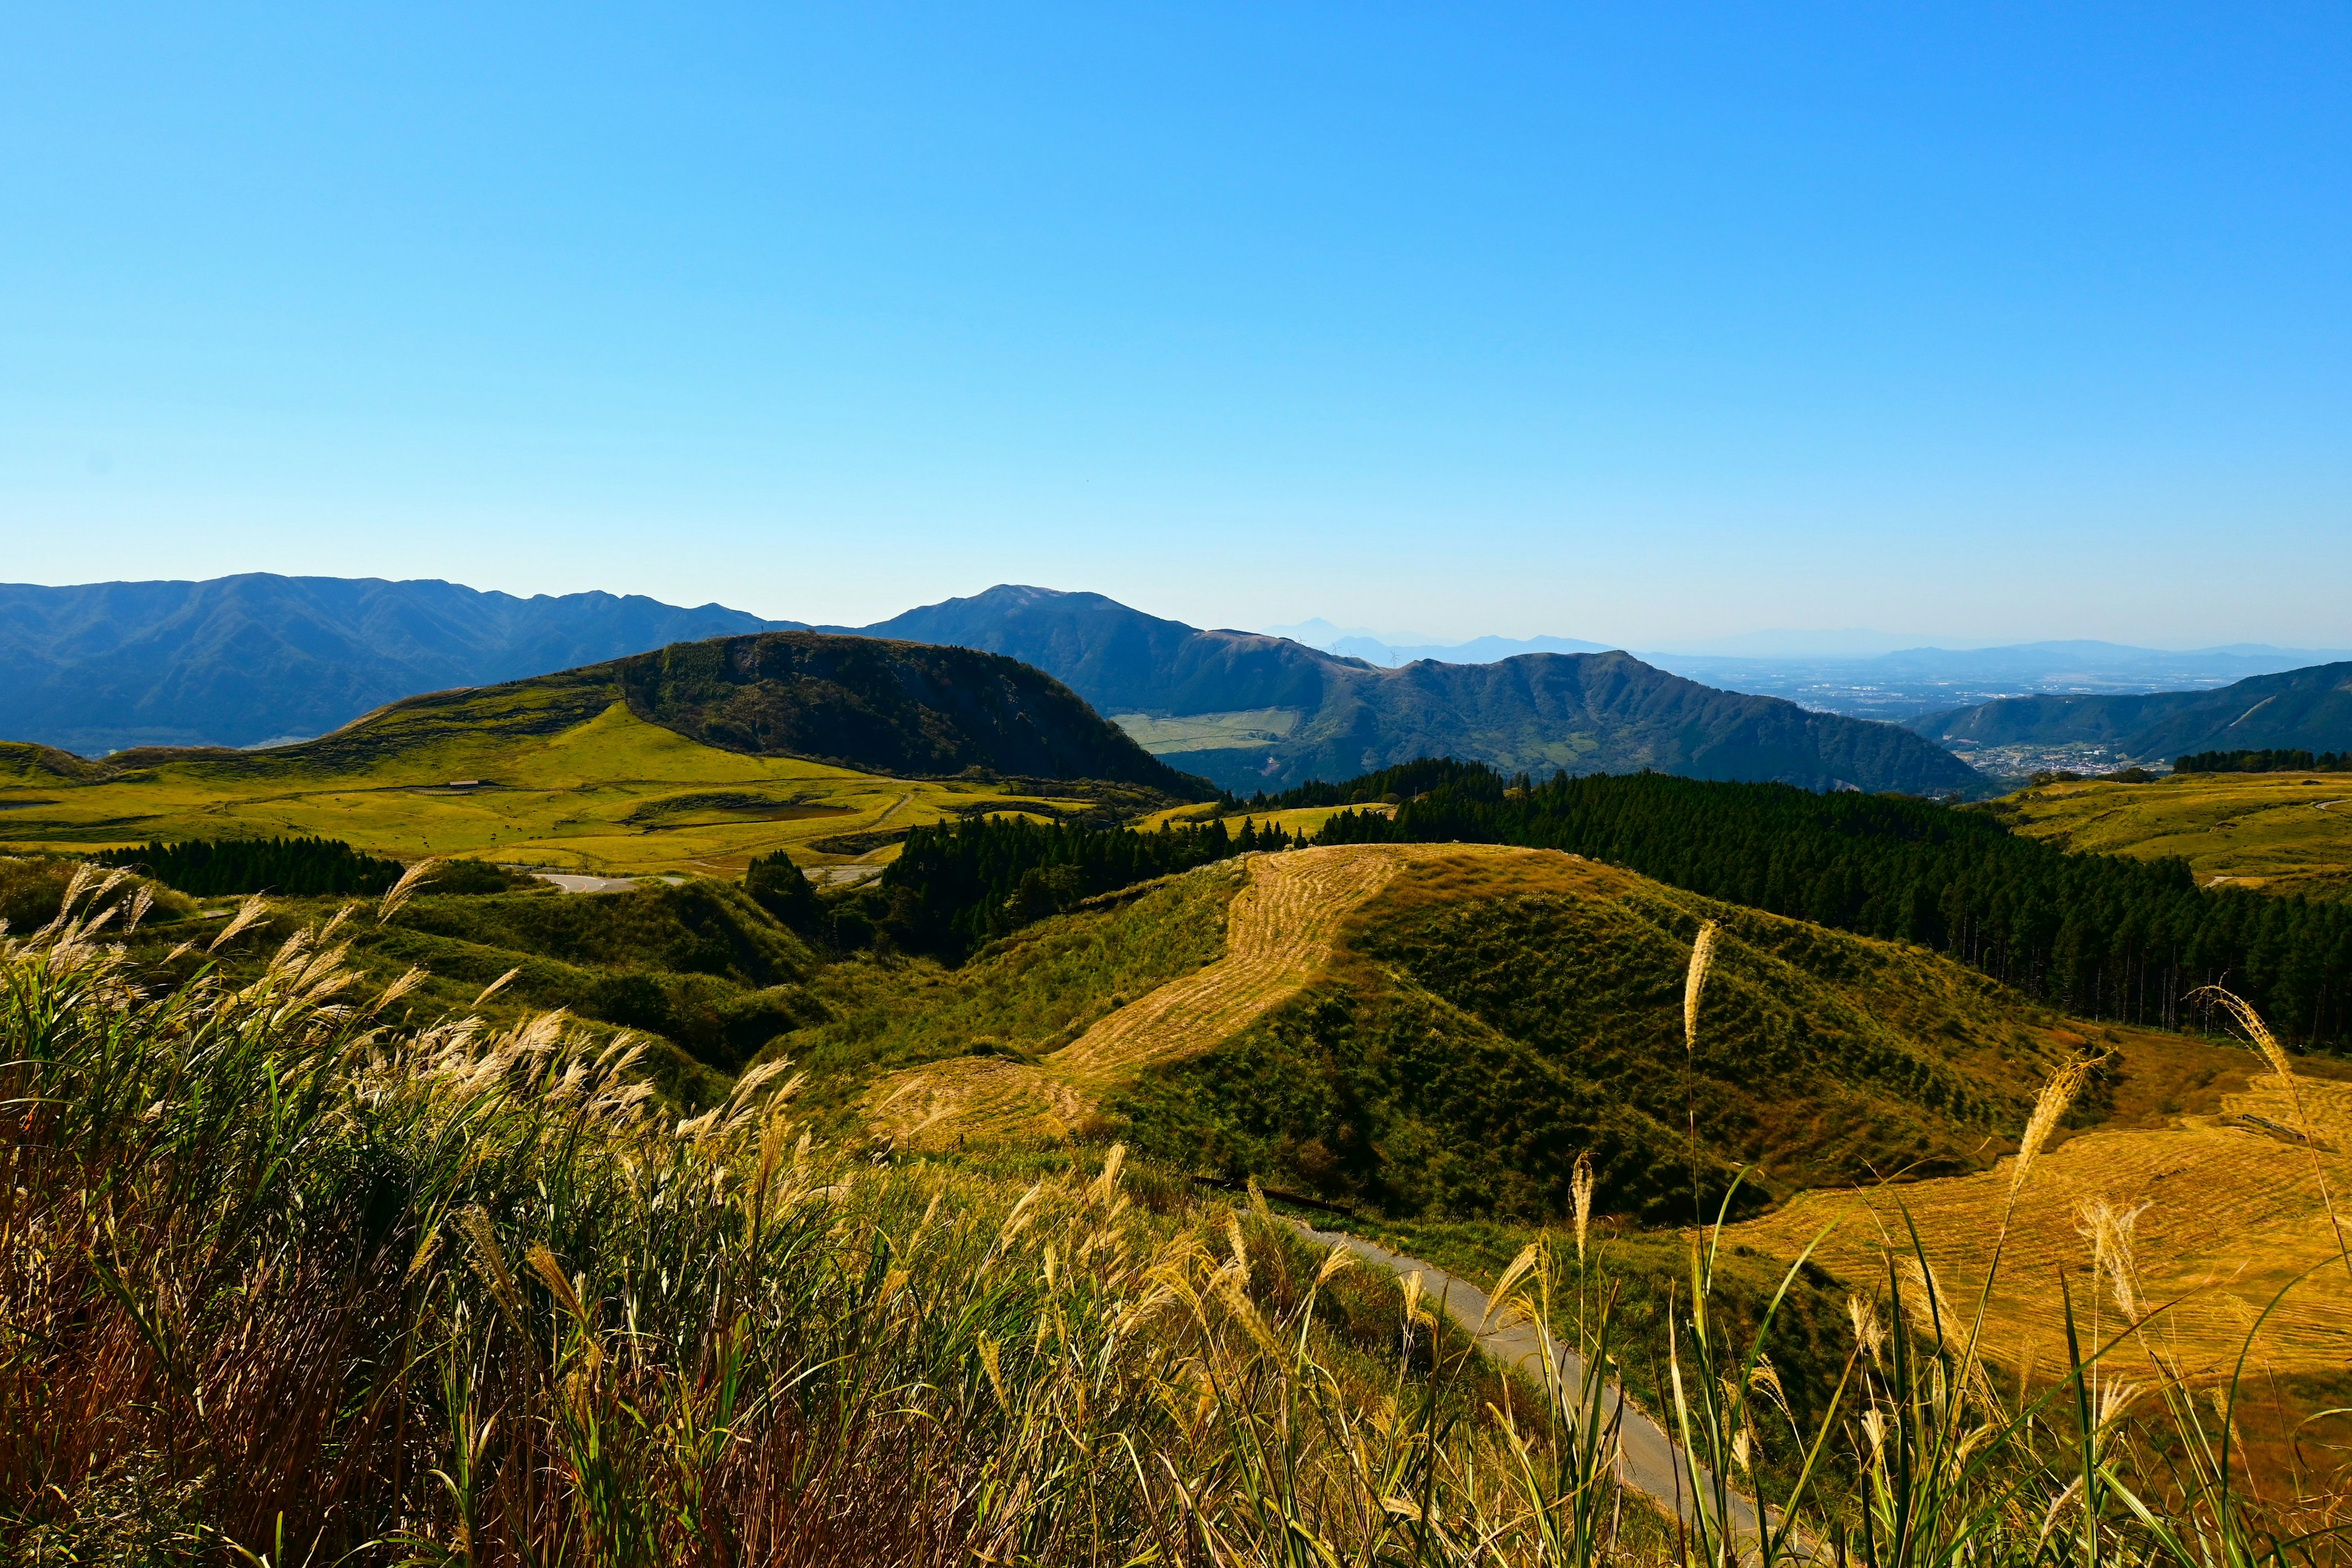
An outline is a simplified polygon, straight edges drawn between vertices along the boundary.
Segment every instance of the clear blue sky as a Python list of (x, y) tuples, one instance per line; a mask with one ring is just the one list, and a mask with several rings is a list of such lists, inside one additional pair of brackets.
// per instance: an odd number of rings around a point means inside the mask
[(438, 6), (16, 6), (0, 56), (0, 578), (53, 583), (254, 570), (446, 578), (521, 593), (599, 588), (852, 622), (1006, 580), (1087, 588), (1206, 625), (1330, 619), (1447, 635), (1559, 633), (1649, 647), (1754, 628), (1876, 626), (1943, 637), (2352, 643), (2352, 9), (2339, 5), (1801, 7), (1221, 5)]

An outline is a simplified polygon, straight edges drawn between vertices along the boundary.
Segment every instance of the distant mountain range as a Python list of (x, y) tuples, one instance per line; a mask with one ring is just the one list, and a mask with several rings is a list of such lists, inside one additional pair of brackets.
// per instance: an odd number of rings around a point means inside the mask
[(1390, 668), (1423, 659), (1466, 664), (1491, 663), (1527, 653), (1571, 653), (1612, 651), (1611, 645), (1556, 637), (1520, 638), (1486, 636), (1458, 643), (1442, 643), (1429, 637), (1384, 636), (1368, 630), (1340, 627), (1319, 618), (1294, 626), (1267, 628), (1267, 635), (1284, 637), (1313, 647)]
[[(1174, 766), (1244, 794), (1447, 753), (1515, 771), (1621, 772), (1646, 767), (1706, 778), (1780, 780), (1814, 788), (1984, 793), (1986, 781), (1951, 751), (2014, 773), (2033, 747), (2092, 744), (2145, 762), (2205, 749), (2352, 746), (2352, 718), (2338, 663), (2282, 672), (2296, 651), (2246, 646), (2178, 653), (2095, 642), (2047, 642), (1979, 650), (1908, 649), (1846, 661), (1629, 654), (1559, 637), (1407, 645), (1317, 622), (1292, 628), (1339, 651), (1267, 633), (1200, 628), (1142, 613), (1099, 595), (1003, 585), (861, 626), (820, 630), (1000, 653), (1046, 672)], [(377, 707), (426, 691), (489, 685), (718, 637), (809, 628), (713, 605), (689, 608), (598, 593), (524, 598), (441, 583), (255, 575), (196, 582), (0, 587), (0, 653), (12, 675), (0, 688), (0, 735), (89, 755), (154, 744), (251, 746), (327, 733)], [(709, 710), (740, 715), (761, 705), (736, 695)], [(2147, 693), (2149, 683), (2209, 689)]]
[[(1899, 635), (1852, 628), (1835, 632), (1764, 631), (1634, 653), (1654, 667), (1720, 689), (1787, 699), (1807, 708), (1897, 723), (2016, 695), (2133, 693), (2218, 688), (2243, 679), (2352, 658), (2352, 650), (2288, 648), (2250, 643), (2189, 650), (2157, 649), (2094, 640), (2054, 640), (1982, 647), (1921, 647)], [(1391, 668), (1424, 658), (1456, 664), (1489, 663), (1527, 652), (1606, 652), (1611, 646), (1559, 637), (1514, 638), (1492, 636), (1450, 643), (1412, 634), (1385, 634), (1316, 619), (1265, 630), (1317, 648)]]
[(1731, 657), (1679, 653), (1645, 654), (1647, 659), (1688, 678), (1735, 689), (1784, 697), (1806, 706), (1900, 722), (2009, 697), (2034, 695), (2089, 695), (2218, 688), (2249, 677), (2304, 668), (2348, 657), (2341, 651), (2290, 649), (2247, 644), (2186, 651), (2145, 648), (2078, 639), (1969, 649), (1913, 647), (1866, 658), (1779, 656)]
[(1006, 654), (1052, 673), (1176, 765), (1237, 791), (1282, 788), (1309, 778), (1340, 779), (1421, 756), (1448, 754), (1516, 771), (1626, 772), (1648, 767), (1703, 778), (1783, 781), (1812, 788), (1982, 793), (1984, 780), (1944, 751), (1899, 728), (1807, 710), (1786, 701), (1714, 689), (1662, 671), (1623, 653), (1527, 653), (1484, 665), (1419, 662), (1391, 669), (1261, 633), (1202, 629), (1146, 615), (1098, 595), (1003, 584), (981, 595), (919, 608), (862, 629), (866, 634), (948, 643)]
[(1946, 745), (1967, 749), (2014, 746), (2099, 745), (2125, 761), (2154, 764), (2198, 752), (2274, 749), (2339, 751), (2352, 744), (2352, 660), (2246, 679), (2218, 689), (2120, 695), (2017, 697), (1916, 720), (1914, 728)]
[[(1143, 614), (1097, 595), (1004, 585), (861, 627), (820, 627), (828, 633), (909, 640), (1004, 654), (1052, 675), (1175, 766), (1240, 791), (1353, 774), (1426, 754), (1449, 753), (1513, 770), (1626, 771), (1648, 767), (1701, 777), (1780, 780), (1811, 787), (1981, 793), (1980, 777), (1918, 734), (1684, 680), (1622, 653), (1521, 653), (1490, 663), (1415, 661), (1393, 669), (1259, 633), (1202, 629)], [(805, 628), (711, 605), (691, 609), (600, 594), (523, 599), (440, 583), (249, 576), (205, 582), (0, 588), (0, 651), (20, 675), (0, 692), (0, 735), (87, 754), (153, 744), (251, 745), (332, 731), (375, 707), (425, 691), (481, 686), (717, 637)], [(775, 687), (765, 697), (698, 700), (697, 710), (773, 736)]]
[(692, 640), (788, 626), (713, 604), (687, 609), (646, 598), (595, 593), (523, 598), (442, 582), (294, 577), (253, 574), (200, 582), (117, 583), (59, 587), (0, 584), (0, 658), (10, 676), (0, 687), (0, 738), (33, 742), (87, 755), (139, 746), (251, 745), (323, 734), (376, 707), (419, 692), (505, 681)]

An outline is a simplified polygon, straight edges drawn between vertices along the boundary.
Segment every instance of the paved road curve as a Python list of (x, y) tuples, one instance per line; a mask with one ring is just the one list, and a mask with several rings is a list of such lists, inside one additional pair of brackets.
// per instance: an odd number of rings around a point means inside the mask
[[(1481, 1348), (1506, 1366), (1540, 1381), (1542, 1345), (1534, 1326), (1513, 1313), (1509, 1321), (1486, 1321), (1490, 1305), (1486, 1295), (1471, 1283), (1416, 1258), (1393, 1252), (1348, 1233), (1318, 1230), (1294, 1220), (1306, 1234), (1327, 1245), (1335, 1244), (1400, 1276), (1421, 1274), (1424, 1297), (1437, 1300)], [(1625, 1400), (1622, 1384), (1612, 1382), (1606, 1394), (1621, 1416), (1618, 1479), (1654, 1499), (1663, 1510), (1690, 1522), (1694, 1505), (1689, 1479), (1675, 1446), (1657, 1422)], [(1735, 1494), (1732, 1504), (1734, 1534), (1753, 1542), (1758, 1531), (1753, 1503)], [(1573, 1388), (1584, 1376), (1584, 1362), (1563, 1347), (1559, 1352), (1562, 1380)], [(1799, 1542), (1799, 1554), (1812, 1555)]]

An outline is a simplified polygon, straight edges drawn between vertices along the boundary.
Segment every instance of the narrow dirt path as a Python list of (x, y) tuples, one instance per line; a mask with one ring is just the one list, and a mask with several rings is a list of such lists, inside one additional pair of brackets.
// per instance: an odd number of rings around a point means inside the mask
[(1411, 861), (1444, 856), (1538, 854), (1489, 845), (1384, 845), (1329, 847), (1248, 856), (1249, 883), (1228, 906), (1226, 952), (1202, 969), (1168, 983), (1097, 1023), (1076, 1041), (1034, 1064), (996, 1058), (956, 1058), (891, 1075), (869, 1090), (864, 1102), (870, 1121), (905, 1146), (940, 1148), (965, 1140), (1064, 1131), (1095, 1109), (1105, 1096), (1149, 1068), (1210, 1050), (1298, 992), (1333, 952), (1341, 923)]

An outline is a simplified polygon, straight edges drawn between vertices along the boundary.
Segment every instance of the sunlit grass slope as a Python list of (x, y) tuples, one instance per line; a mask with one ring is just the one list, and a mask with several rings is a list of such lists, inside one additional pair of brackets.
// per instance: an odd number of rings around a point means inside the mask
[[(2072, 1041), (2053, 1016), (1982, 976), (1912, 946), (1871, 941), (1723, 905), (1571, 855), (1487, 846), (1380, 845), (1264, 853), (1176, 879), (1161, 893), (1180, 931), (1179, 890), (1241, 879), (1213, 953), (1196, 918), (1188, 969), (1160, 985), (1056, 1006), (1054, 1029), (967, 1028), (972, 1049), (894, 1049), (864, 1104), (877, 1129), (923, 1147), (1032, 1141), (1089, 1126), (1109, 1129), (1171, 1163), (1265, 1181), (1390, 1214), (1564, 1215), (1576, 1155), (1594, 1153), (1604, 1206), (1668, 1220), (1692, 1212), (1692, 1122), (1697, 1126), (1697, 1186), (1719, 1193), (1734, 1164), (1759, 1164), (1762, 1194), (1886, 1173), (1963, 1172), (1990, 1160)], [(1019, 992), (1029, 981), (1001, 969), (927, 995), (904, 991), (887, 1018), (856, 1026), (863, 1037), (944, 1038), (970, 985)], [(1701, 921), (1723, 922), (1712, 1037), (1686, 1055), (1681, 1035), (1682, 973)]]
[[(556, 676), (519, 686), (410, 700), (319, 741), (273, 751), (125, 753), (98, 765), (26, 745), (0, 745), (0, 842), (66, 851), (173, 838), (317, 835), (346, 840), (363, 850), (408, 858), (461, 855), (589, 872), (737, 873), (751, 856), (782, 849), (812, 866), (890, 855), (894, 847), (855, 839), (929, 822), (993, 801), (1037, 803), (997, 784), (972, 781), (908, 781), (809, 762), (724, 752), (635, 717), (604, 683), (572, 683)], [(816, 841), (842, 837), (854, 841), (830, 851)]]
[[(404, 985), (393, 1022), (476, 1013), (496, 1026), (510, 1026), (561, 1008), (576, 1020), (583, 1036), (603, 1041), (634, 1031), (646, 1045), (638, 1070), (680, 1110), (702, 1109), (726, 1096), (737, 1070), (780, 1035), (825, 1016), (811, 987), (828, 956), (772, 919), (735, 884), (693, 878), (676, 887), (655, 880), (624, 891), (573, 898), (547, 888), (499, 895), (418, 895), (386, 921), (345, 919), (342, 961), (360, 983), (377, 987)], [(277, 946), (304, 926), (325, 923), (350, 901), (330, 897), (268, 900), (261, 915), (215, 949), (221, 921), (150, 920), (124, 940), (127, 956), (146, 984), (171, 984), (209, 967), (239, 984), (257, 979)], [(11, 923), (12, 931), (37, 929), (44, 913)]]
[[(2105, 1251), (2134, 1301), (2166, 1308), (2147, 1342), (2124, 1348), (2128, 1372), (2158, 1352), (2200, 1380), (2226, 1379), (2242, 1349), (2268, 1374), (2341, 1373), (2352, 1362), (2352, 1268), (2340, 1254), (2329, 1198), (2352, 1187), (2352, 1090), (2341, 1063), (2305, 1058), (2284, 1078), (2255, 1054), (2148, 1032), (2105, 1031), (2092, 1043), (2107, 1049), (2124, 1113), (2074, 1136), (2034, 1165), (2030, 1182), (2012, 1189), (2012, 1166), (1903, 1187), (1816, 1191), (1729, 1233), (1738, 1244), (1786, 1259), (1828, 1230), (1815, 1260), (1864, 1289), (1880, 1270), (1883, 1242), (1917, 1226), (1944, 1290), (1972, 1307), (1982, 1282), (1999, 1265), (1986, 1338), (1995, 1355), (2016, 1367), (2049, 1372), (2063, 1364), (2062, 1271), (2093, 1262), (2087, 1244), (2107, 1226)], [(2116, 1320), (2116, 1290), (2094, 1270), (2082, 1296), (2093, 1323)]]
[(1036, 923), (983, 949), (952, 971), (926, 960), (861, 952), (822, 972), (809, 991), (824, 1016), (777, 1040), (767, 1054), (787, 1057), (810, 1074), (807, 1104), (838, 1110), (887, 1075), (935, 1063), (1026, 1064), (1064, 1048), (1102, 1020), (1168, 983), (1209, 966), (1224, 953), (1227, 907), (1242, 882), (1237, 867), (1223, 862), (1095, 901)]
[(2088, 781), (2037, 786), (2006, 797), (1991, 805), (2016, 831), (2080, 852), (2187, 859), (2202, 886), (2225, 878), (2231, 885), (2336, 898), (2352, 895), (2352, 777), (2318, 773), (2184, 773), (2146, 785)]
[[(1568, 1212), (1573, 1161), (1591, 1151), (1603, 1208), (1669, 1220), (1692, 1213), (1693, 1123), (1703, 1204), (1744, 1163), (1768, 1194), (1867, 1174), (1965, 1170), (1992, 1156), (2065, 1047), (2049, 1015), (1981, 975), (1913, 946), (1863, 939), (1716, 902), (1565, 853), (1427, 847), (1342, 928), (1337, 952), (1295, 998), (1208, 1053), (1146, 1073), (1116, 1102), (1138, 1146), (1399, 1214), (1556, 1215)], [(1683, 974), (1698, 926), (1711, 918), (1725, 932), (1707, 996), (1712, 1027), (1687, 1053), (1683, 1036)]]

